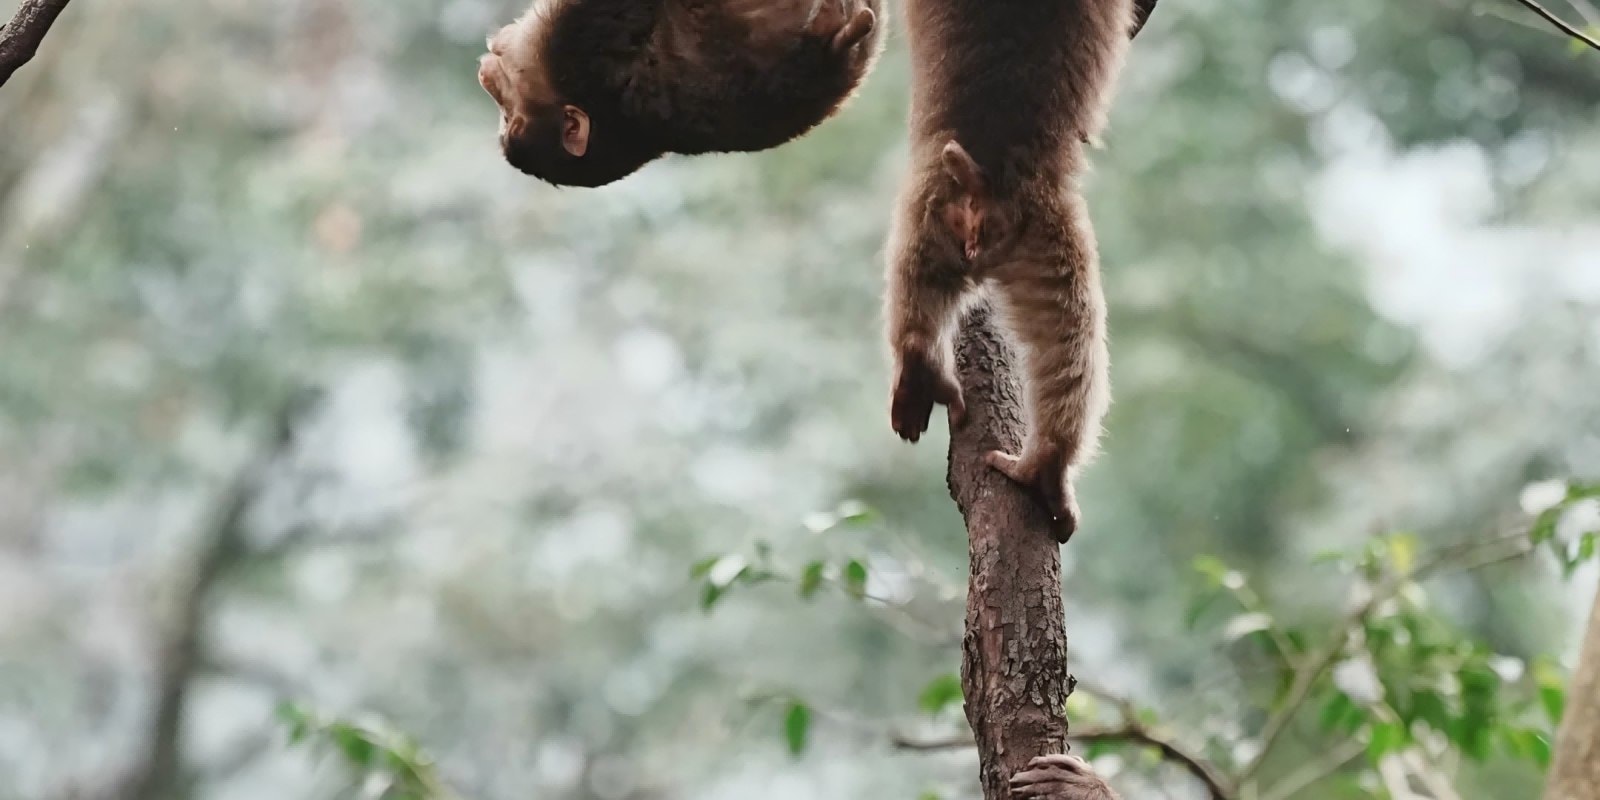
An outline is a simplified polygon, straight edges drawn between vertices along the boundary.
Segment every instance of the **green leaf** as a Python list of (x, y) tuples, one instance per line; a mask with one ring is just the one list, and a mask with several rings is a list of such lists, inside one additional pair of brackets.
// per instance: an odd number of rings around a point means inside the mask
[(1547, 769), (1550, 765), (1552, 758), (1552, 743), (1545, 733), (1530, 729), (1523, 732), (1524, 740), (1532, 758), (1541, 769)]
[(1368, 757), (1374, 763), (1378, 762), (1384, 755), (1396, 751), (1406, 742), (1407, 736), (1405, 729), (1398, 723), (1388, 722), (1378, 722), (1371, 725), (1367, 751)]
[(785, 716), (784, 723), (784, 732), (787, 745), (791, 754), (797, 756), (803, 753), (807, 744), (811, 716), (809, 708), (805, 704), (798, 702), (792, 702)]
[(921, 708), (931, 714), (936, 714), (952, 704), (962, 702), (963, 692), (959, 674), (946, 674), (936, 678), (925, 686), (919, 695), (918, 703)]
[(1540, 513), (1530, 529), (1530, 539), (1535, 544), (1543, 543), (1552, 539), (1555, 533), (1556, 526), (1562, 515), (1564, 508), (1559, 505)]
[(1565, 681), (1561, 671), (1548, 661), (1541, 661), (1534, 663), (1533, 676), (1538, 689), (1539, 701), (1552, 725), (1559, 726), (1564, 713)]
[(708, 581), (703, 586), (700, 603), (702, 610), (710, 611), (725, 594), (727, 588)]
[(821, 561), (813, 561), (806, 565), (799, 580), (799, 593), (802, 598), (808, 599), (815, 595), (823, 581), (826, 564)]
[(844, 567), (844, 588), (852, 596), (858, 599), (864, 597), (868, 576), (867, 567), (861, 562), (857, 560), (851, 560)]
[(1185, 615), (1185, 625), (1188, 630), (1194, 630), (1202, 617), (1222, 596), (1213, 592), (1207, 592), (1195, 598), (1190, 604)]
[(1228, 622), (1223, 633), (1226, 640), (1233, 643), (1251, 634), (1270, 630), (1273, 623), (1272, 616), (1263, 612), (1255, 612), (1237, 615)]
[(1214, 556), (1203, 555), (1195, 558), (1193, 564), (1193, 568), (1204, 577), (1213, 588), (1219, 588), (1223, 586), (1226, 577), (1232, 570), (1220, 559)]
[(290, 702), (286, 702), (279, 705), (275, 711), (277, 718), (287, 726), (289, 744), (294, 745), (303, 741), (309, 733), (312, 726), (312, 715), (305, 708)]
[(1390, 563), (1396, 573), (1403, 575), (1409, 573), (1415, 564), (1415, 558), (1418, 548), (1417, 538), (1414, 534), (1406, 533), (1397, 533), (1389, 536), (1387, 542), (1387, 546)]
[(931, 790), (926, 790), (918, 795), (918, 800), (942, 800), (942, 796), (938, 792)]
[(1575, 560), (1580, 561), (1587, 561), (1594, 558), (1596, 551), (1597, 539), (1600, 539), (1600, 532), (1590, 532), (1582, 535), (1578, 541)]
[(877, 515), (873, 509), (860, 501), (852, 500), (842, 503), (836, 511), (838, 518), (841, 523), (859, 526), (871, 522), (876, 519)]
[(1324, 730), (1340, 730), (1348, 733), (1357, 730), (1366, 718), (1366, 711), (1358, 706), (1344, 693), (1336, 691), (1324, 705), (1320, 717), (1320, 722)]
[(712, 568), (721, 560), (722, 556), (711, 556), (696, 562), (691, 566), (690, 573), (690, 578), (697, 581), (706, 578), (709, 574)]
[(367, 737), (364, 732), (346, 723), (336, 723), (328, 728), (328, 735), (353, 767), (366, 768), (372, 764), (376, 751), (374, 744)]

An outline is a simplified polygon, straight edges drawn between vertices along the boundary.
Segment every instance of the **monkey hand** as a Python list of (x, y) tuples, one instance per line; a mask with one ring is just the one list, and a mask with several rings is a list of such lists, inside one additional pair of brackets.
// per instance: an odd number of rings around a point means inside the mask
[(949, 407), (949, 420), (952, 428), (959, 427), (965, 420), (966, 409), (960, 386), (952, 372), (923, 353), (902, 353), (898, 359), (898, 367), (891, 403), (891, 420), (894, 430), (902, 439), (915, 443), (928, 428), (934, 404), (942, 404)]
[(1015, 482), (1029, 489), (1043, 505), (1052, 518), (1052, 533), (1059, 543), (1067, 542), (1079, 526), (1080, 512), (1073, 489), (1066, 476), (1066, 462), (1060, 447), (1042, 446), (1019, 457), (997, 450), (986, 453), (985, 462)]
[(1028, 769), (1013, 776), (1010, 780), (1010, 787), (1014, 796), (1021, 798), (1039, 798), (1043, 800), (1118, 800), (1118, 795), (1083, 759), (1068, 755), (1048, 755), (1031, 760)]
[(820, 0), (806, 31), (809, 35), (830, 40), (833, 52), (844, 53), (868, 37), (876, 26), (876, 16), (871, 8), (864, 6), (851, 11), (855, 5), (854, 0)]

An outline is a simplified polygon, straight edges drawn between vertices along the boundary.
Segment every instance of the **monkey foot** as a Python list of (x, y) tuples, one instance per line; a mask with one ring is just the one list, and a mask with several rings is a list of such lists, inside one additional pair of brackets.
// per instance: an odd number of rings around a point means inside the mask
[(949, 420), (952, 428), (958, 427), (965, 421), (966, 409), (961, 390), (953, 375), (930, 362), (925, 356), (906, 356), (902, 355), (891, 403), (891, 420), (893, 428), (902, 439), (915, 443), (928, 428), (934, 404), (942, 404), (949, 407)]
[(819, 0), (807, 30), (808, 35), (831, 40), (831, 46), (835, 52), (844, 52), (869, 36), (876, 24), (876, 16), (872, 9), (864, 6), (857, 8), (855, 0)]
[(997, 450), (986, 453), (985, 463), (1032, 492), (1050, 515), (1053, 523), (1051, 532), (1058, 542), (1066, 543), (1076, 531), (1080, 518), (1080, 512), (1073, 489), (1065, 474), (1066, 466), (1059, 450), (1047, 449), (1033, 456), (1019, 457)]
[(1041, 798), (1045, 800), (1116, 800), (1117, 796), (1107, 783), (1096, 774), (1085, 760), (1074, 756), (1059, 754), (1031, 759), (1027, 770), (1018, 773), (1010, 779), (1010, 787), (1014, 796), (1025, 798)]

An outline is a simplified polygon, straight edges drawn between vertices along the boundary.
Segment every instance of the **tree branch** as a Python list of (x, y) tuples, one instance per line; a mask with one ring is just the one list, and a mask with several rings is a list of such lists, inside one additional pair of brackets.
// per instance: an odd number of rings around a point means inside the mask
[[(1121, 725), (1084, 727), (1069, 733), (1069, 739), (1081, 743), (1123, 743), (1147, 747), (1157, 750), (1162, 760), (1176, 765), (1188, 772), (1203, 784), (1212, 800), (1233, 800), (1236, 796), (1225, 778), (1219, 775), (1203, 757), (1191, 752), (1174, 740), (1147, 727), (1137, 721), (1125, 720)], [(973, 739), (966, 736), (955, 736), (939, 739), (920, 740), (896, 735), (892, 740), (895, 747), (902, 750), (925, 752), (970, 748), (974, 745)]]
[(9, 24), (0, 25), (0, 86), (4, 85), (15, 71), (34, 57), (45, 35), (70, 0), (24, 0)]
[(1065, 702), (1070, 691), (1060, 572), (1060, 552), (1041, 507), (1019, 487), (984, 463), (984, 455), (995, 448), (1016, 451), (1025, 429), (1021, 388), (1013, 372), (1011, 351), (983, 305), (963, 318), (957, 364), (969, 414), (964, 425), (952, 432), (947, 483), (968, 529), (970, 569), (963, 651), (962, 682), (966, 713), (978, 747), (984, 800), (1008, 800), (1010, 778), (1036, 756), (1066, 752)]
[(1548, 10), (1535, 0), (1515, 0), (1520, 4), (1532, 11), (1571, 37), (1600, 52), (1600, 42)]
[(240, 469), (212, 511), (202, 542), (179, 599), (175, 617), (168, 625), (159, 644), (157, 699), (144, 753), (129, 782), (125, 796), (137, 800), (159, 800), (180, 795), (185, 778), (181, 754), (182, 730), (192, 679), (203, 666), (207, 612), (213, 590), (224, 577), (248, 555), (244, 522), (260, 495), (269, 469), (291, 447), (294, 428), (317, 397), (311, 392), (292, 393), (274, 416), (272, 431), (253, 456)]
[(1133, 721), (1126, 721), (1123, 725), (1103, 728), (1085, 728), (1071, 734), (1070, 738), (1084, 743), (1107, 742), (1122, 742), (1150, 747), (1158, 751), (1162, 759), (1182, 767), (1204, 785), (1211, 800), (1232, 800), (1235, 796), (1227, 781), (1215, 772), (1204, 758), (1190, 752), (1174, 741)]

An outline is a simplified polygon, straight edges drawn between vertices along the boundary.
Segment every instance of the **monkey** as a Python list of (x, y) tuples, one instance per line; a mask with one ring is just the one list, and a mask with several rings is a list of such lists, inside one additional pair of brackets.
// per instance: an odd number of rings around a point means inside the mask
[(900, 437), (914, 444), (927, 429), (934, 404), (946, 405), (951, 427), (962, 425), (967, 413), (953, 365), (953, 325), (963, 305), (983, 289), (989, 293), (1001, 319), (1022, 346), (1030, 430), (1020, 453), (989, 452), (985, 463), (1032, 491), (1053, 517), (1053, 536), (1064, 543), (1078, 529), (1080, 515), (1071, 480), (1093, 455), (1110, 398), (1105, 304), (1100, 283), (1096, 240), (1075, 181), (1085, 166), (1085, 141), (1099, 133), (1135, 20), (1134, 0), (906, 0), (904, 15), (912, 54), (911, 173), (901, 190), (891, 227), (885, 301), (886, 329), (895, 367), (889, 408), (892, 426)]
[(597, 187), (619, 180), (666, 153), (751, 152), (773, 148), (799, 137), (837, 112), (854, 94), (882, 50), (881, 0), (537, 0), (523, 16), (488, 39), (489, 52), (479, 59), (478, 81), (500, 107), (500, 145), (506, 161), (522, 172), (558, 186)]
[(1076, 756), (1060, 754), (1033, 758), (1026, 769), (1010, 778), (1009, 786), (1014, 796), (1021, 798), (1038, 798), (1042, 800), (1120, 800), (1119, 795), (1101, 778), (1096, 774), (1087, 762)]

